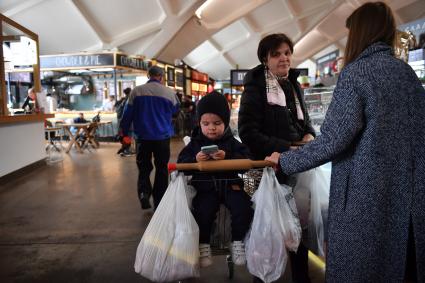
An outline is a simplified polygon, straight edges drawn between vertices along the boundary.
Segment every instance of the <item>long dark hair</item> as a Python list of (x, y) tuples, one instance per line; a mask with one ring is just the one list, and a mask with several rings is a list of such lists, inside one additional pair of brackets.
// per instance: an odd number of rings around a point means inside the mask
[(393, 47), (396, 33), (396, 27), (393, 14), (389, 6), (382, 2), (375, 2), (373, 3), (366, 3), (355, 10), (346, 20), (346, 26), (349, 30), (348, 38), (345, 50), (344, 64), (346, 65), (353, 61), (370, 45), (377, 42), (383, 42)]

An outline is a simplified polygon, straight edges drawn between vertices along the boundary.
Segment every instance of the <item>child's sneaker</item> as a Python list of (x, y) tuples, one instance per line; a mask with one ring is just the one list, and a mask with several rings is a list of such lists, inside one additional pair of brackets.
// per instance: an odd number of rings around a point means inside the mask
[(199, 259), (200, 267), (206, 267), (211, 265), (212, 264), (211, 249), (209, 244), (201, 244), (199, 245), (200, 257)]
[(245, 246), (243, 242), (241, 241), (233, 241), (232, 244), (232, 259), (235, 265), (245, 265), (246, 263)]

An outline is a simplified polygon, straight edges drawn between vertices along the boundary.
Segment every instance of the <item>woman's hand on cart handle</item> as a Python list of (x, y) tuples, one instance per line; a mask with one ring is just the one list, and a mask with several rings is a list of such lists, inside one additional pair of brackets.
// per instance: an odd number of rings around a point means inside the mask
[(309, 142), (314, 140), (315, 139), (313, 135), (309, 133), (307, 134), (305, 134), (302, 140), (302, 142), (308, 143)]
[(235, 159), (231, 159), (227, 160), (212, 160), (204, 161), (193, 163), (169, 163), (168, 166), (169, 172), (176, 170), (183, 171), (199, 170), (200, 171), (225, 171), (244, 170), (248, 170), (254, 168), (272, 167), (274, 165), (272, 162), (265, 160), (236, 159)]
[(274, 164), (274, 168), (276, 172), (279, 168), (279, 165), (280, 153), (276, 152), (273, 152), (271, 155), (266, 157), (265, 160), (273, 163)]

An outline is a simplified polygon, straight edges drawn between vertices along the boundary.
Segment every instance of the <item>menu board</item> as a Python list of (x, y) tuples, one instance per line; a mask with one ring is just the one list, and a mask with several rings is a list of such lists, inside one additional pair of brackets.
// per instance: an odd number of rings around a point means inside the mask
[(234, 86), (241, 86), (243, 85), (243, 81), (245, 76), (248, 71), (249, 70), (231, 70), (231, 85)]
[(178, 71), (175, 73), (176, 77), (176, 86), (179, 87), (183, 88), (184, 84), (184, 76), (182, 72), (178, 72)]
[(175, 69), (172, 67), (167, 66), (167, 86), (169, 86), (174, 87), (175, 85)]

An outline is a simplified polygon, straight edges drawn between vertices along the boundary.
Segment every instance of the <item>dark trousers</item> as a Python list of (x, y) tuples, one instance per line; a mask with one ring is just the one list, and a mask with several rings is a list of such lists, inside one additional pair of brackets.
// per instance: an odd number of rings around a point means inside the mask
[(415, 242), (413, 228), (412, 221), (410, 218), (409, 233), (408, 240), (407, 255), (406, 260), (405, 275), (405, 279), (409, 282), (417, 282), (417, 276), (416, 259), (416, 255)]
[[(170, 156), (170, 138), (163, 140), (136, 140), (136, 149), (137, 155), (136, 160), (139, 172), (138, 181), (138, 197), (140, 201), (143, 197), (149, 199), (152, 193), (155, 208), (158, 206), (168, 186), (168, 170), (167, 166)], [(150, 179), (150, 174), (153, 169), (152, 160), (152, 155), (154, 159), (155, 171), (155, 175), (153, 189)]]
[(229, 188), (227, 189), (223, 189), (222, 194), (213, 190), (205, 192), (199, 190), (193, 200), (193, 214), (198, 224), (200, 232), (200, 243), (210, 244), (211, 231), (214, 220), (219, 209), (220, 203), (223, 203), (229, 210), (231, 214), (231, 219), (232, 241), (239, 241), (243, 240), (250, 227), (253, 215), (253, 209), (251, 208), (252, 204), (247, 194), (242, 189), (237, 191)]
[(308, 264), (308, 249), (304, 246), (302, 242), (301, 242), (298, 248), (296, 253), (294, 252), (288, 252), (290, 260), (291, 260), (291, 268), (292, 278), (294, 283), (310, 283)]

